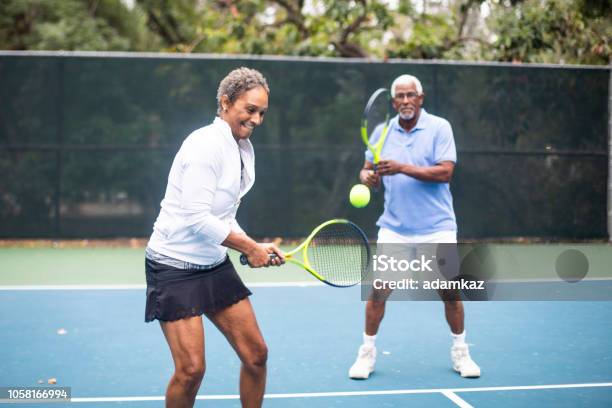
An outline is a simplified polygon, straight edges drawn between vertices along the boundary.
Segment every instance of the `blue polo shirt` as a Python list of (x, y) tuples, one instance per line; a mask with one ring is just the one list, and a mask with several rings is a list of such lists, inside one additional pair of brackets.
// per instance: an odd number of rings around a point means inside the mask
[[(457, 231), (457, 226), (449, 183), (424, 182), (402, 174), (383, 177), (384, 190), (384, 212), (377, 221), (377, 225), (404, 235), (419, 235), (445, 231)], [(444, 161), (456, 162), (456, 150), (451, 125), (447, 120), (428, 113), (422, 108), (416, 126), (407, 133), (399, 124), (399, 115), (390, 120), (387, 137), (381, 153), (381, 160), (392, 160), (417, 166), (433, 166)], [(373, 133), (371, 140), (372, 145), (379, 139), (382, 128), (380, 125)], [(373, 162), (373, 157), (368, 148), (365, 154), (366, 160)]]

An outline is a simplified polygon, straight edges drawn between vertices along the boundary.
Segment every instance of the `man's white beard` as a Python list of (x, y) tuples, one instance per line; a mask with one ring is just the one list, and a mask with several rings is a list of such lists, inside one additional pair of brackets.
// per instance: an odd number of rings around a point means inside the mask
[(407, 121), (411, 120), (415, 117), (415, 113), (414, 112), (410, 114), (401, 114), (400, 112), (400, 118)]

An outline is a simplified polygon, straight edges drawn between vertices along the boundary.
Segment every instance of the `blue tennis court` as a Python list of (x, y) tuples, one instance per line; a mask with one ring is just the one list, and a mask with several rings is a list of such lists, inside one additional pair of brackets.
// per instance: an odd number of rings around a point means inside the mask
[[(349, 380), (347, 373), (361, 339), (364, 306), (358, 288), (339, 290), (317, 285), (311, 286), (296, 283), (291, 286), (254, 285), (251, 299), (269, 348), (267, 392), (264, 405), (270, 407), (393, 407), (416, 406), (443, 407), (577, 407), (608, 407), (612, 402), (612, 308), (610, 302), (466, 302), (467, 330), (473, 356), (482, 368), (482, 378), (464, 380), (451, 370), (449, 359), (450, 340), (441, 302), (390, 302), (379, 337), (379, 357), (375, 373), (366, 381)], [(161, 406), (167, 382), (172, 372), (171, 356), (157, 323), (143, 323), (144, 288), (74, 287), (69, 290), (56, 287), (0, 289), (0, 328), (2, 335), (0, 383), (13, 386), (35, 386), (55, 377), (58, 385), (72, 388), (72, 406), (97, 407), (117, 406), (144, 407)], [(233, 407), (240, 406), (238, 398), (238, 359), (217, 330), (206, 322), (206, 348), (207, 370), (196, 406)]]

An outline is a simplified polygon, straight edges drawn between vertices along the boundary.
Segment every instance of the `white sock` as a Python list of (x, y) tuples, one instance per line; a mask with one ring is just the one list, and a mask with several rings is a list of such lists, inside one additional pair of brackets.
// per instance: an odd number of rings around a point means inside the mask
[(464, 330), (461, 334), (455, 334), (451, 332), (451, 334), (453, 341), (453, 347), (455, 346), (464, 345), (465, 343), (465, 337), (466, 335)]
[(375, 347), (376, 335), (371, 336), (367, 335), (364, 331), (363, 336), (363, 344), (368, 347), (373, 348)]

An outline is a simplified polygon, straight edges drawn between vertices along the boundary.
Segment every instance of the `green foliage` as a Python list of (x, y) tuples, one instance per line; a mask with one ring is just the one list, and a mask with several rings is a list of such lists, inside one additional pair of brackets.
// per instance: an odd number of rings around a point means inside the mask
[(497, 38), (491, 49), (491, 59), (504, 61), (589, 64), (608, 64), (611, 58), (612, 18), (612, 7), (610, 3), (596, 0), (584, 0), (576, 2), (564, 0), (528, 0), (511, 7), (501, 4), (495, 4), (495, 10), (490, 19), (490, 25)]
[(140, 0), (139, 4), (149, 17), (150, 26), (164, 42), (166, 50), (186, 52), (301, 55), (346, 56), (362, 56), (383, 54), (374, 43), (393, 23), (392, 15), (382, 3), (377, 1), (360, 1), (352, 2), (333, 0), (324, 0), (317, 4), (322, 7), (321, 11), (306, 13), (300, 2), (287, 0), (272, 1), (250, 0), (237, 2), (206, 0), (195, 2), (191, 0), (181, 0), (174, 2)]
[(121, 0), (3, 0), (0, 4), (0, 48), (12, 50), (93, 50), (106, 51), (152, 50), (157, 48), (156, 38), (147, 31), (145, 17), (137, 10), (129, 10)]
[(27, 49), (44, 50), (106, 50), (183, 52), (351, 57), (490, 60), (559, 63), (608, 64), (611, 56), (612, 20), (612, 5), (608, 0), (452, 0), (445, 2), (422, 0), (311, 0), (158, 0), (0, 0), (0, 48), (15, 50)]
[(423, 59), (442, 58), (444, 53), (451, 48), (454, 40), (454, 35), (453, 22), (449, 15), (424, 15), (420, 18), (415, 20), (413, 24), (410, 36), (406, 39), (400, 38), (394, 38), (390, 44), (389, 56), (397, 58), (410, 58)]

